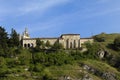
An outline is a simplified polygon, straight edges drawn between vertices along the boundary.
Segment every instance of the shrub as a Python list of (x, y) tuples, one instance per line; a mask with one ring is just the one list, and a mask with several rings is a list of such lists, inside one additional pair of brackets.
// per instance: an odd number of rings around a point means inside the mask
[(116, 50), (120, 50), (120, 37), (116, 37), (118, 38), (115, 38), (114, 42), (114, 46)]

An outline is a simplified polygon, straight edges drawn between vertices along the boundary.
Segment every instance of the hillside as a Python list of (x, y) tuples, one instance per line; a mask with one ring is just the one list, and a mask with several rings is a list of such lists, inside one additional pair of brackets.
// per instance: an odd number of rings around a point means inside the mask
[(116, 50), (114, 47), (114, 41), (118, 36), (119, 38), (120, 34), (107, 34), (103, 33), (98, 35), (93, 36), (93, 37), (95, 40), (94, 44), (93, 42), (92, 44), (88, 42), (84, 44), (84, 48), (87, 48), (87, 51), (82, 52), (82, 51), (77, 49), (73, 50), (69, 50), (59, 49), (52, 51), (54, 50), (43, 50), (37, 47), (38, 48), (23, 49), (25, 48), (19, 47), (10, 48), (7, 54), (3, 55), (1, 54), (0, 59), (0, 80), (120, 80), (120, 56), (120, 50)]

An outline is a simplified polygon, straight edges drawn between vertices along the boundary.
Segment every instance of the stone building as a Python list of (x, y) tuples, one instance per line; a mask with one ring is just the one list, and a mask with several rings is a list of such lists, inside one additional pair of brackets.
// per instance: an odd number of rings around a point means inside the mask
[[(88, 41), (93, 42), (93, 39), (91, 38), (80, 38), (80, 34), (63, 34), (59, 37), (55, 38), (39, 38), (39, 39), (45, 43), (48, 41), (49, 41), (52, 46), (55, 42), (58, 42), (62, 44), (65, 49), (72, 49), (81, 48), (81, 44), (82, 44)], [(25, 29), (24, 33), (23, 31), (22, 39), (22, 43), (23, 47), (29, 48), (30, 47), (35, 47), (36, 45), (36, 40), (37, 38), (30, 38), (29, 34), (27, 29)]]

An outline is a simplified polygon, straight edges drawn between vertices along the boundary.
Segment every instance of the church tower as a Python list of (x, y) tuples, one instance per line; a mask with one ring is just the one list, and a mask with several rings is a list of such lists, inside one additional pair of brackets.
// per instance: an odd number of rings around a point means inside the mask
[(26, 27), (24, 32), (23, 33), (23, 37), (22, 35), (23, 39), (28, 38), (30, 38), (28, 31), (28, 29)]

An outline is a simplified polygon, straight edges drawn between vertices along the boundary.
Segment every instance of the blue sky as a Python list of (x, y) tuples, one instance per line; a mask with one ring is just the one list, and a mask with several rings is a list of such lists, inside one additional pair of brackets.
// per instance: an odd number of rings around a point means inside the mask
[(0, 0), (0, 25), (4, 27), (9, 32), (11, 31), (11, 27), (12, 28), (16, 29), (17, 32), (21, 33), (24, 31), (25, 27), (27, 27), (29, 31), (31, 37), (58, 37), (62, 34), (69, 33), (74, 33), (81, 34), (81, 37), (89, 37), (92, 35), (98, 34), (102, 32), (111, 33), (119, 33), (120, 31), (120, 0)]

